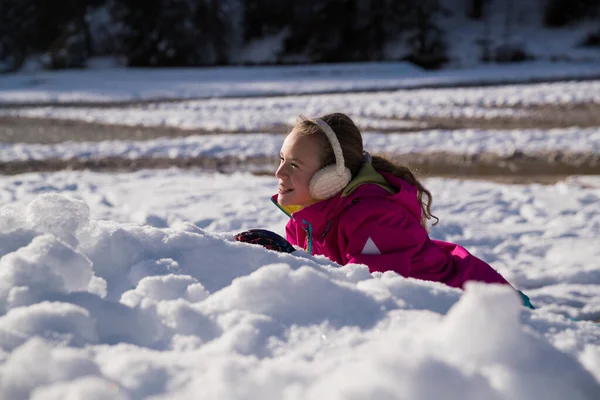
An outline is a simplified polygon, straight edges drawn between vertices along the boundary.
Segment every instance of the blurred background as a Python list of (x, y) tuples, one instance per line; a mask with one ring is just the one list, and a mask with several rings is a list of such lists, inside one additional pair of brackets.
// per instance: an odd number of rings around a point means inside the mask
[(529, 60), (571, 61), (599, 60), (600, 56), (600, 0), (297, 0), (292, 2), (285, 0), (0, 0), (0, 72), (12, 72), (27, 68), (59, 69), (84, 68), (99, 57), (124, 66), (149, 67), (298, 64), (405, 60), (426, 69), (467, 66), (488, 62), (517, 62)]
[[(420, 400), (444, 393), (443, 398), (597, 399), (600, 376), (600, 332), (593, 323), (600, 315), (600, 0), (0, 0), (0, 399), (133, 398), (266, 398), (377, 398), (382, 393)], [(538, 309), (532, 316), (518, 315), (517, 302), (476, 287), (444, 318), (460, 294), (387, 274), (369, 284), (366, 269), (320, 269), (326, 258), (288, 260), (258, 247), (232, 246), (233, 233), (260, 227), (283, 235), (289, 218), (269, 201), (279, 185), (275, 175), (282, 143), (299, 115), (318, 116), (332, 112), (346, 112), (362, 130), (364, 149), (410, 167), (433, 195), (433, 212), (441, 221), (429, 231), (434, 239), (460, 244), (498, 270), (514, 287), (524, 291)], [(534, 343), (532, 333), (552, 343)], [(96, 375), (93, 386), (80, 375)], [(445, 350), (465, 351), (465, 359)]]
[(425, 176), (477, 177), (514, 182), (532, 181), (550, 183), (575, 174), (600, 174), (600, 0), (258, 0), (0, 0), (0, 127), (0, 172), (10, 174), (68, 169), (135, 170), (144, 168), (197, 167), (221, 172), (244, 171), (272, 175), (283, 133), (288, 132), (297, 114), (321, 115), (328, 112), (346, 112), (359, 124), (371, 149), (410, 165)]

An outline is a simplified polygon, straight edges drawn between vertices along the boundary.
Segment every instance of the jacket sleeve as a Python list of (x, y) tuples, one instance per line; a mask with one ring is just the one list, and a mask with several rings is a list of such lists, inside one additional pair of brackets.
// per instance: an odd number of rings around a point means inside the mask
[(390, 201), (366, 202), (360, 206), (365, 209), (349, 210), (344, 229), (347, 238), (345, 251), (348, 263), (366, 264), (372, 272), (394, 271), (406, 277), (441, 282), (453, 287), (463, 287), (466, 281), (473, 280), (491, 283), (508, 283), (491, 266), (467, 252), (463, 247), (454, 244), (432, 241), (418, 219), (401, 205)]
[(400, 205), (391, 201), (383, 200), (376, 201), (367, 199), (351, 207), (340, 220), (340, 228), (346, 244), (344, 252), (348, 263), (366, 264), (371, 272), (394, 271), (406, 277), (413, 276), (415, 271), (412, 271), (413, 260), (421, 250), (428, 239), (427, 233), (414, 216), (410, 215), (406, 209)]

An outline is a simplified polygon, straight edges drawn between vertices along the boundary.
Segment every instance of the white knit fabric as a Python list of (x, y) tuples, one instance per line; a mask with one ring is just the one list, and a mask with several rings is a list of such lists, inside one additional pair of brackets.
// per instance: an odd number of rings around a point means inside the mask
[(326, 122), (319, 118), (311, 119), (311, 121), (317, 124), (326, 135), (330, 142), (332, 146), (336, 162), (336, 171), (339, 176), (343, 176), (345, 167), (345, 162), (342, 149), (335, 133), (332, 129)]
[(330, 198), (334, 196), (345, 188), (351, 179), (351, 171), (345, 167), (342, 175), (338, 175), (335, 164), (325, 167), (315, 173), (309, 184), (309, 190), (310, 194), (314, 199), (323, 200)]
[(299, 114), (298, 120), (307, 120), (312, 122), (318, 126), (325, 134), (330, 142), (335, 156), (336, 164), (325, 167), (315, 173), (309, 184), (309, 192), (314, 199), (323, 200), (333, 197), (347, 186), (351, 179), (351, 171), (346, 167), (342, 149), (335, 133), (329, 125), (324, 120), (317, 118), (311, 119)]

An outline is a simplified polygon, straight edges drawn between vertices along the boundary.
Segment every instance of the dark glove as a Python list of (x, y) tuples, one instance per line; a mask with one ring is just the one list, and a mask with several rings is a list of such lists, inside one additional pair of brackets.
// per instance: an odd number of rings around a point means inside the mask
[(281, 252), (290, 253), (294, 252), (296, 249), (284, 238), (274, 232), (262, 229), (252, 229), (237, 234), (235, 237), (236, 241), (260, 245), (270, 250)]

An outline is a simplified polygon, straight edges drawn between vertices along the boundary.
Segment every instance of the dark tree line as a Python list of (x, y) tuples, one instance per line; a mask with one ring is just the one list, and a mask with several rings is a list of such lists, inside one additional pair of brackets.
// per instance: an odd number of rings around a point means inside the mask
[[(491, 0), (467, 0), (463, 10), (447, 10), (442, 0), (145, 0), (0, 0), (0, 71), (18, 70), (27, 55), (38, 54), (45, 67), (52, 69), (84, 67), (88, 58), (95, 55), (109, 55), (120, 57), (128, 66), (190, 66), (231, 64), (236, 51), (255, 40), (279, 34), (284, 38), (274, 63), (350, 62), (384, 60), (386, 44), (403, 40), (408, 50), (403, 57), (425, 67), (436, 67), (446, 61), (446, 50), (450, 44), (446, 44), (439, 20), (452, 12), (460, 12), (474, 19), (483, 19)], [(598, 16), (600, 0), (539, 0), (546, 3), (542, 19), (547, 26), (558, 27), (591, 16)]]
[(181, 0), (113, 0), (110, 11), (114, 19), (124, 25), (116, 35), (116, 52), (125, 56), (129, 66), (181, 66), (204, 65), (221, 65), (227, 63), (228, 36), (231, 32), (225, 1)]

